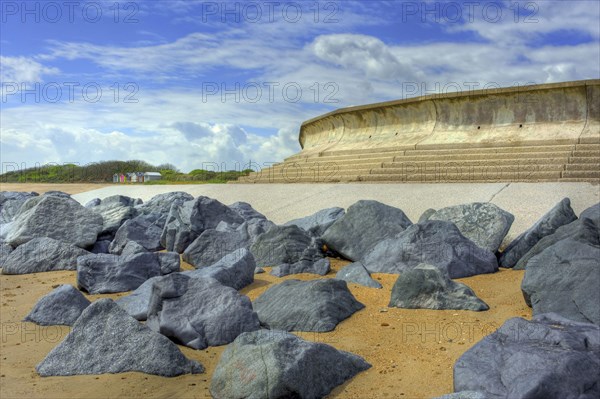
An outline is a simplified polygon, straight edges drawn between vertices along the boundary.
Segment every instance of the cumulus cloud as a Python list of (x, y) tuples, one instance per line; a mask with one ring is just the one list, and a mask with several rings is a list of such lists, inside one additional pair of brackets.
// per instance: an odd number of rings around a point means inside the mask
[(58, 74), (60, 72), (57, 68), (45, 66), (31, 58), (25, 57), (20, 57), (0, 56), (0, 80), (4, 83), (30, 83), (43, 81), (43, 77), (46, 75)]

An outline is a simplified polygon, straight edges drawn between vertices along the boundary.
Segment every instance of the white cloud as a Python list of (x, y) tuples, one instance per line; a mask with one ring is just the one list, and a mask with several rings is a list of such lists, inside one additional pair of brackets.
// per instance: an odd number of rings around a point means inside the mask
[(43, 81), (43, 76), (46, 75), (58, 74), (59, 70), (56, 68), (45, 66), (30, 58), (26, 57), (20, 57), (0, 56), (0, 79), (4, 84), (9, 83), (18, 83), (16, 84), (39, 82)]

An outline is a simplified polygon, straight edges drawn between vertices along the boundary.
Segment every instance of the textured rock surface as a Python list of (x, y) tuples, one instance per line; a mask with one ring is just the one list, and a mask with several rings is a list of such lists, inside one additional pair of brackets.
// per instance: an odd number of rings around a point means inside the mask
[(459, 392), (453, 393), (440, 396), (433, 399), (488, 399), (489, 397), (484, 394), (484, 393), (476, 391), (461, 391)]
[(568, 238), (580, 242), (596, 246), (600, 246), (600, 229), (591, 219), (585, 218), (581, 218), (566, 225), (559, 227), (556, 232), (543, 238), (537, 243), (524, 255), (518, 261), (514, 268), (516, 270), (522, 270), (526, 269), (527, 265), (531, 258), (541, 253), (546, 249), (560, 241)]
[(571, 207), (569, 198), (564, 198), (531, 227), (520, 235), (508, 245), (499, 257), (499, 264), (501, 267), (510, 268), (514, 267), (521, 258), (538, 242), (544, 237), (554, 233), (559, 227), (570, 223), (577, 219), (577, 217)]
[(105, 199), (97, 206), (89, 208), (103, 217), (103, 224), (102, 233), (107, 233), (114, 234), (124, 222), (137, 216), (137, 210), (134, 206), (136, 202), (133, 198), (117, 195)]
[(486, 398), (594, 398), (600, 396), (600, 384), (598, 384), (598, 371), (600, 367), (600, 331), (597, 325), (576, 323), (551, 314), (535, 316), (532, 321), (517, 318), (509, 319), (494, 333), (484, 338), (459, 358), (454, 367), (454, 391), (472, 390), (484, 393)]
[(368, 271), (361, 262), (355, 262), (348, 265), (343, 268), (336, 274), (336, 278), (342, 280), (369, 287), (374, 288), (382, 288), (382, 285), (378, 282), (372, 279)]
[(220, 222), (225, 222), (231, 224), (241, 224), (244, 220), (236, 211), (228, 207), (216, 200), (203, 196), (196, 198), (196, 199), (179, 204), (174, 204), (170, 210), (161, 237), (161, 244), (170, 251), (181, 253), (205, 230), (216, 228)]
[(180, 255), (174, 252), (159, 252), (154, 254), (157, 258), (159, 264), (160, 270), (162, 274), (169, 274), (175, 272), (180, 272)]
[(246, 229), (247, 225), (245, 222), (243, 225), (233, 230), (221, 231), (214, 229), (206, 230), (187, 247), (182, 256), (184, 261), (191, 264), (196, 267), (208, 266), (215, 263), (226, 255), (239, 249), (245, 248), (249, 248), (252, 240)]
[(89, 252), (74, 245), (65, 243), (51, 238), (43, 237), (41, 238), (35, 238), (18, 247), (6, 257), (2, 272), (4, 274), (22, 274), (61, 270), (75, 270), (77, 266), (77, 258), (81, 256), (90, 255)]
[(130, 315), (136, 319), (142, 321), (147, 320), (147, 314), (153, 286), (154, 282), (165, 277), (166, 276), (159, 276), (157, 277), (153, 277), (147, 280), (130, 294), (122, 297), (116, 300), (116, 303), (126, 311)]
[(73, 326), (72, 330), (63, 341), (48, 354), (36, 368), (37, 372), (42, 376), (60, 376), (90, 374), (117, 373), (135, 371), (169, 377), (185, 374), (203, 373), (204, 369), (200, 363), (186, 358), (175, 344), (165, 337), (151, 330), (131, 317), (110, 299), (100, 299), (85, 309)]
[(429, 220), (431, 216), (435, 214), (437, 210), (430, 208), (426, 210), (425, 210), (418, 220), (418, 223), (422, 223)]
[(83, 289), (91, 294), (123, 292), (127, 291), (134, 290), (150, 278), (162, 275), (160, 264), (156, 253), (142, 253), (127, 256), (121, 256), (109, 254), (96, 254), (79, 257), (77, 260), (77, 282), (78, 288)]
[(405, 272), (400, 275), (393, 286), (389, 306), (410, 309), (448, 309), (482, 311), (490, 309), (488, 305), (477, 297), (469, 287), (461, 283), (452, 281), (445, 273), (436, 267), (425, 264), (421, 264), (414, 269)]
[(522, 290), (526, 301), (533, 309), (534, 314), (553, 312), (572, 320), (583, 322), (590, 322), (600, 325), (600, 264), (600, 247), (567, 238), (553, 245), (529, 260), (522, 284)]
[(105, 254), (109, 253), (109, 249), (111, 242), (110, 240), (99, 240), (90, 248), (89, 252), (95, 254), (103, 253)]
[(391, 237), (404, 230), (412, 224), (402, 210), (371, 200), (361, 200), (349, 207), (345, 215), (331, 225), (321, 237), (328, 247), (348, 259), (355, 261), (359, 260), (381, 240)]
[(77, 319), (81, 314), (91, 303), (81, 292), (71, 285), (61, 285), (39, 300), (24, 320), (41, 325), (73, 325)]
[(140, 244), (135, 241), (128, 241), (124, 248), (122, 250), (120, 254), (122, 256), (135, 255), (133, 254), (149, 252), (147, 249)]
[(195, 270), (182, 273), (190, 277), (208, 277), (213, 278), (226, 286), (239, 290), (254, 282), (254, 272), (256, 268), (256, 264), (253, 255), (247, 249), (243, 248), (232, 252), (210, 266), (197, 269)]
[(302, 273), (307, 273), (320, 275), (325, 276), (330, 270), (330, 262), (328, 258), (323, 258), (316, 261), (302, 260), (292, 264), (285, 263), (273, 268), (270, 274), (279, 277), (295, 274)]
[(314, 240), (309, 234), (295, 225), (289, 226), (274, 226), (265, 233), (258, 237), (251, 247), (251, 251), (255, 258), (257, 266), (261, 267), (266, 266), (274, 266), (286, 263), (292, 264), (302, 260), (315, 261), (323, 257), (318, 240)]
[(350, 379), (360, 372), (372, 367), (359, 356), (346, 352), (340, 351), (331, 346), (320, 343), (308, 342), (292, 334), (281, 331), (271, 331), (262, 330), (242, 334), (230, 345), (224, 351), (212, 377), (210, 391), (212, 396), (217, 399), (234, 398), (324, 398), (332, 389)]
[(592, 206), (586, 209), (581, 213), (580, 218), (581, 219), (587, 218), (593, 221), (593, 223), (598, 227), (596, 228), (600, 228), (600, 203), (597, 204)]
[(266, 220), (266, 217), (261, 213), (255, 210), (249, 203), (238, 201), (228, 206), (233, 210), (236, 211), (245, 221), (249, 221), (255, 219), (259, 219)]
[(481, 247), (495, 253), (501, 245), (502, 241), (508, 232), (514, 220), (514, 216), (495, 205), (490, 203), (470, 203), (445, 208), (438, 210), (430, 216), (428, 220), (443, 220), (453, 222), (458, 228), (463, 235), (471, 240)]
[(344, 216), (345, 212), (343, 208), (335, 207), (331, 208), (323, 209), (311, 215), (302, 218), (291, 220), (283, 225), (296, 225), (310, 234), (315, 237), (321, 237), (323, 234), (335, 221)]
[(8, 223), (12, 221), (14, 217), (19, 211), (24, 202), (30, 198), (38, 196), (38, 193), (34, 192), (12, 192), (2, 191), (0, 194), (0, 224)]
[(384, 239), (365, 255), (361, 262), (370, 272), (399, 273), (412, 269), (421, 263), (430, 264), (448, 272), (450, 278), (460, 278), (479, 274), (492, 273), (498, 270), (497, 260), (494, 254), (487, 250), (480, 247), (462, 235), (456, 226), (451, 222), (435, 220), (413, 225), (393, 238)]
[(159, 222), (161, 229), (164, 225), (167, 216), (172, 205), (176, 203), (178, 204), (195, 199), (192, 195), (184, 192), (170, 192), (168, 193), (158, 194), (145, 203), (137, 205), (137, 209), (140, 214), (148, 215), (149, 214), (154, 214)]
[(207, 347), (228, 344), (243, 332), (258, 330), (260, 326), (256, 313), (252, 309), (252, 304), (248, 297), (240, 295), (235, 289), (223, 285), (214, 279), (206, 278), (192, 278), (180, 273), (175, 273), (154, 282), (148, 311), (147, 324), (153, 330), (165, 335), (184, 345), (197, 349), (203, 349)]
[(160, 239), (162, 232), (162, 228), (159, 214), (145, 214), (126, 221), (117, 231), (109, 249), (112, 254), (121, 254), (121, 253), (129, 241), (134, 241), (141, 245), (149, 251), (156, 251), (164, 249), (160, 243)]
[(31, 198), (22, 205), (5, 240), (16, 247), (38, 237), (49, 237), (84, 248), (93, 245), (96, 241), (98, 235), (102, 229), (103, 221), (101, 216), (84, 207), (74, 200), (62, 197), (43, 195), (45, 196)]
[(2, 239), (0, 237), (0, 269), (4, 264), (7, 258), (13, 251), (14, 250), (12, 246), (11, 246)]
[(321, 279), (309, 281), (288, 280), (271, 287), (254, 301), (254, 308), (257, 313), (262, 325), (270, 329), (276, 329), (288, 331), (307, 331), (324, 332), (333, 330), (339, 322), (349, 317), (358, 310), (363, 309), (364, 305), (357, 301), (349, 290), (345, 281), (334, 279)]

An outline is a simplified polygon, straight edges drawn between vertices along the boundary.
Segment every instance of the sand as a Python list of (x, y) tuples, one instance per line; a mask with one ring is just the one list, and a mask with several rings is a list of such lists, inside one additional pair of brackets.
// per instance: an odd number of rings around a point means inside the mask
[[(469, 285), (491, 308), (486, 312), (388, 309), (391, 290), (397, 275), (376, 274), (372, 276), (383, 284), (382, 290), (349, 284), (350, 290), (366, 307), (338, 325), (334, 332), (326, 333), (297, 333), (305, 339), (326, 343), (361, 356), (374, 366), (333, 391), (329, 398), (430, 398), (453, 391), (452, 368), (456, 360), (468, 349), (511, 317), (531, 318), (531, 310), (524, 302), (520, 287), (524, 271), (502, 270), (498, 273), (471, 277), (457, 280)], [(225, 345), (198, 351), (180, 346), (185, 355), (201, 362), (206, 368), (206, 374), (167, 378), (137, 373), (109, 374), (93, 376), (52, 377), (40, 378), (34, 368), (69, 332), (69, 327), (61, 326), (43, 327), (21, 321), (38, 299), (49, 292), (58, 284), (75, 284), (76, 274), (73, 270), (23, 275), (0, 275), (0, 398), (115, 398), (119, 397), (184, 398), (210, 398), (209, 389), (210, 379)], [(253, 300), (273, 284), (289, 279), (313, 279), (321, 276), (303, 274), (278, 278), (266, 273), (255, 276), (255, 282), (241, 291)], [(2, 185), (1, 190), (27, 190), (44, 191), (40, 186), (15, 186)], [(74, 193), (87, 187), (50, 185), (49, 190), (55, 189)], [(326, 278), (334, 277), (336, 271), (349, 262), (332, 258), (332, 271)], [(116, 298), (126, 294), (87, 296), (92, 300), (102, 297)], [(580, 207), (592, 205), (581, 202)], [(184, 269), (191, 269), (190, 265), (184, 264)]]
[(0, 191), (34, 191), (40, 194), (42, 194), (48, 191), (61, 191), (73, 195), (110, 186), (110, 184), (94, 183), (76, 183), (78, 184), (66, 183), (62, 184), (58, 183), (55, 184), (51, 183), (0, 183)]

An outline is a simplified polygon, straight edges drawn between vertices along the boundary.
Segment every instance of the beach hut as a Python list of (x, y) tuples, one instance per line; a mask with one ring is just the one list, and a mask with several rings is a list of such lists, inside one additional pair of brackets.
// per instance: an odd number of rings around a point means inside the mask
[(161, 180), (162, 179), (162, 175), (158, 172), (145, 172), (143, 175), (144, 181), (146, 182), (150, 181)]
[(114, 175), (113, 173), (113, 177), (112, 182), (115, 183), (119, 183), (120, 181), (120, 179), (119, 174), (115, 173)]

